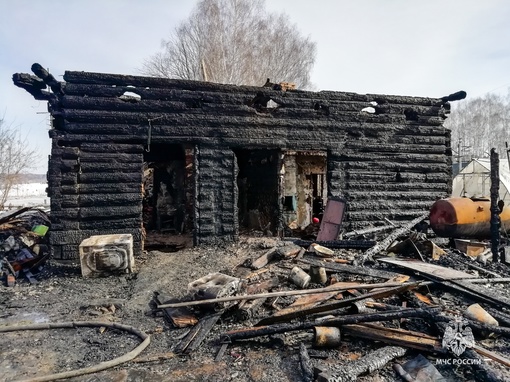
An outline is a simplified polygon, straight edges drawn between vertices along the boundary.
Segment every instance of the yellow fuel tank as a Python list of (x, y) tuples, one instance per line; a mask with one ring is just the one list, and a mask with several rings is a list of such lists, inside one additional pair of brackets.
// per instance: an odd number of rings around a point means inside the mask
[[(443, 237), (474, 239), (490, 239), (491, 235), (490, 228), (491, 213), (490, 208), (491, 200), (481, 199), (475, 199), (456, 197), (438, 200), (432, 206), (430, 212), (430, 225), (433, 230), (438, 236)], [(502, 227), (506, 227), (510, 228), (510, 207), (505, 207), (500, 215), (501, 223)]]

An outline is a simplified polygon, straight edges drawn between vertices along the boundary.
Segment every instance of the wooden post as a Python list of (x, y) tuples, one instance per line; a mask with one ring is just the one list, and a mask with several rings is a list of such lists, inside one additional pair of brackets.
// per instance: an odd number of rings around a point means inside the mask
[(499, 174), (499, 156), (494, 147), (492, 148), (490, 153), (491, 173), (490, 177), (491, 179), (490, 193), (491, 199), (491, 205), (490, 209), (491, 213), (490, 227), (491, 233), (491, 248), (493, 256), (493, 262), (499, 262), (500, 260), (499, 252), (498, 252), (500, 240), (499, 232), (501, 223), (499, 215), (501, 211), (498, 205), (499, 195), (499, 185), (500, 181)]

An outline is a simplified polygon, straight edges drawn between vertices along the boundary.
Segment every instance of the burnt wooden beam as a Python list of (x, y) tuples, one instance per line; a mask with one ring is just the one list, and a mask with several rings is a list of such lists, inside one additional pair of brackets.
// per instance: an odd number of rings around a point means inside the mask
[(43, 81), (36, 77), (29, 74), (23, 73), (15, 73), (12, 78), (14, 85), (23, 89), (24, 89), (33, 96), (35, 100), (52, 101), (55, 99), (55, 95), (45, 90), (47, 86)]
[(175, 353), (184, 354), (188, 354), (195, 350), (200, 346), (207, 336), (212, 328), (220, 318), (224, 311), (222, 311), (215, 313), (211, 314), (201, 319), (198, 324), (193, 327), (186, 337), (183, 338), (176, 346), (174, 350)]
[(463, 357), (467, 357), (475, 362), (470, 363), (476, 372), (477, 380), (484, 382), (506, 382), (507, 378), (501, 374), (501, 372), (495, 370), (488, 365), (480, 354), (477, 354), (477, 351), (473, 349), (466, 349), (464, 353), (463, 352)]
[(317, 382), (343, 382), (356, 381), (358, 377), (364, 374), (374, 372), (374, 371), (383, 367), (392, 360), (403, 356), (406, 354), (407, 350), (401, 347), (395, 346), (387, 346), (378, 349), (358, 359), (346, 364), (340, 365), (329, 371), (320, 373), (317, 378)]
[(351, 283), (338, 283), (339, 285), (334, 284), (330, 286), (323, 288), (296, 290), (274, 292), (255, 294), (251, 294), (223, 297), (219, 298), (193, 301), (189, 302), (174, 303), (157, 306), (160, 309), (171, 307), (192, 306), (224, 302), (246, 300), (287, 296), (292, 296), (312, 294), (323, 293), (328, 293), (334, 291), (340, 291), (354, 288), (363, 289), (368, 289), (389, 287), (396, 286), (414, 287), (419, 285), (419, 283), (410, 283), (404, 284), (396, 282), (394, 283), (383, 283), (361, 284), (355, 282)]
[[(370, 298), (374, 299), (387, 297), (417, 288), (421, 283), (407, 283), (394, 287), (385, 287), (392, 284), (391, 283), (387, 283), (382, 285), (375, 291), (344, 299), (334, 302), (332, 302), (312, 307), (307, 307), (276, 316), (267, 317), (263, 319), (256, 324), (258, 326), (266, 325), (278, 322), (282, 322), (289, 321), (293, 319), (319, 313), (332, 312), (350, 305), (358, 301)], [(351, 288), (362, 289), (362, 286), (355, 286)]]
[(31, 68), (34, 74), (43, 80), (45, 84), (49, 86), (54, 93), (60, 96), (64, 94), (62, 90), (62, 84), (54, 78), (55, 77), (51, 74), (38, 63), (34, 63)]
[(354, 314), (346, 316), (340, 316), (333, 318), (298, 322), (296, 323), (283, 323), (233, 330), (222, 334), (221, 338), (226, 341), (234, 341), (281, 333), (311, 329), (316, 326), (340, 326), (350, 324), (355, 324), (368, 322), (385, 321), (403, 318), (420, 318), (431, 319), (442, 309), (438, 308), (427, 308), (425, 309), (420, 308), (416, 309), (407, 309), (395, 312), (395, 311), (379, 313)]
[(494, 295), (489, 289), (481, 287), (468, 281), (464, 280), (452, 280), (450, 281), (442, 281), (437, 283), (448, 289), (455, 292), (460, 293), (476, 301), (482, 302), (488, 304), (497, 309), (503, 307), (510, 310), (510, 299), (500, 295)]
[(369, 260), (373, 261), (373, 256), (381, 252), (386, 250), (398, 237), (410, 231), (414, 226), (422, 221), (428, 217), (428, 212), (423, 214), (404, 225), (400, 227), (395, 230), (383, 240), (379, 243), (365, 252), (357, 259), (362, 266), (365, 261)]
[[(125, 75), (71, 71), (66, 71), (64, 75), (64, 80), (69, 83), (106, 85), (143, 87), (184, 89), (196, 91), (215, 91), (255, 93), (262, 90), (271, 94), (282, 94), (282, 91), (274, 91), (262, 89), (262, 83), (260, 87), (218, 84), (207, 82), (148, 77)], [(377, 94), (361, 94), (345, 92), (329, 91), (314, 92), (299, 90), (293, 90), (284, 93), (290, 96), (298, 96), (314, 98), (318, 101), (322, 99), (333, 100), (354, 100), (370, 102), (373, 101), (380, 103), (419, 105), (428, 106), (439, 106), (444, 103), (440, 98), (415, 97)]]
[(300, 349), (299, 354), (300, 362), (302, 373), (302, 381), (305, 382), (313, 382), (314, 380), (314, 372), (313, 365), (312, 363), (306, 347), (303, 342), (300, 342)]
[[(178, 328), (182, 328), (196, 325), (199, 321), (195, 315), (188, 308), (182, 307), (180, 308), (171, 308), (163, 309), (163, 313), (166, 319), (171, 322), (174, 327)], [(165, 302), (170, 302), (177, 301), (174, 299), (164, 299), (157, 291), (154, 295), (154, 302), (159, 305), (163, 304)]]
[(490, 208), (491, 216), (490, 223), (491, 241), (492, 261), (496, 263), (500, 262), (499, 246), (500, 242), (500, 229), (501, 223), (499, 215), (500, 215), (501, 211), (498, 204), (499, 200), (499, 189), (500, 185), (499, 168), (499, 156), (494, 147), (492, 148), (490, 154), (490, 165), (491, 163), (490, 178), (491, 183), (490, 190), (490, 201), (491, 199)]
[[(200, 108), (205, 104), (245, 104), (254, 97), (253, 88), (246, 91), (227, 92), (221, 89), (199, 90), (192, 90), (181, 88), (157, 88), (135, 87), (131, 85), (118, 85), (114, 86), (72, 83), (65, 83), (65, 95), (113, 98), (119, 97), (125, 92), (133, 92), (139, 95), (142, 100), (158, 100), (162, 99), (183, 101), (196, 108)], [(295, 92), (277, 92), (256, 88), (256, 93), (261, 91), (267, 97), (271, 99), (281, 107), (290, 108), (313, 108), (315, 103), (309, 98), (309, 93)], [(406, 109), (412, 108), (422, 115), (438, 115), (442, 113), (442, 106), (432, 105), (421, 105), (405, 103), (386, 103), (386, 113), (403, 114)], [(360, 112), (364, 108), (372, 106), (369, 101), (343, 97), (343, 99), (328, 99), (328, 106), (333, 108), (340, 107), (345, 110)]]
[(316, 259), (311, 256), (306, 256), (302, 259), (300, 259), (297, 261), (313, 266), (318, 266), (323, 267), (329, 270), (342, 273), (347, 273), (360, 275), (389, 280), (399, 276), (399, 273), (392, 272), (388, 271), (369, 268), (354, 266), (346, 264), (342, 264), (330, 263), (322, 261)]
[(342, 326), (342, 333), (350, 335), (357, 338), (362, 338), (408, 348), (437, 353), (443, 353), (447, 352), (443, 348), (441, 342), (438, 338), (418, 332), (411, 331), (400, 329), (390, 328), (379, 325), (371, 324), (355, 324), (351, 325), (346, 325)]

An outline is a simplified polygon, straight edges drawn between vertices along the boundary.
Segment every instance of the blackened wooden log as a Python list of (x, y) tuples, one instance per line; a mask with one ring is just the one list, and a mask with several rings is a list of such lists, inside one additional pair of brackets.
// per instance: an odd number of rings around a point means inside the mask
[[(368, 228), (360, 230), (351, 231), (344, 234), (341, 236), (345, 239), (347, 239), (351, 237), (355, 237), (370, 234), (379, 233), (381, 232), (390, 230), (395, 228), (395, 226), (393, 225), (387, 225), (383, 226)], [(373, 185), (373, 187), (376, 187), (380, 185), (378, 185)], [(349, 185), (352, 187), (353, 183)], [(365, 187), (359, 187), (362, 189)], [(399, 188), (396, 189), (400, 190)]]
[[(402, 142), (389, 142), (382, 147), (377, 147), (376, 142), (366, 142), (366, 147), (358, 141), (346, 142), (344, 151), (340, 154), (341, 156), (358, 155), (360, 154), (360, 149), (365, 148), (367, 153), (379, 153), (398, 154), (400, 150), (403, 153), (426, 153), (424, 148), (429, 147), (432, 149), (431, 154), (441, 154), (440, 148), (446, 144), (444, 135), (436, 138), (437, 142), (430, 142), (430, 137), (423, 142), (415, 142), (411, 145), (405, 140)], [(395, 126), (393, 132), (397, 134), (399, 130)], [(371, 128), (367, 125), (367, 129)], [(408, 147), (405, 147), (407, 143)]]
[(62, 86), (60, 82), (55, 79), (56, 78), (38, 63), (34, 63), (31, 68), (34, 74), (43, 80), (51, 89), (55, 94), (59, 96), (63, 95)]
[(300, 310), (296, 310), (288, 313), (269, 317), (263, 319), (256, 324), (258, 326), (270, 324), (277, 322), (282, 322), (289, 321), (295, 318), (303, 317), (308, 315), (327, 312), (332, 312), (350, 305), (355, 302), (369, 298), (377, 299), (378, 298), (382, 298), (398, 294), (418, 287), (419, 283), (410, 283), (401, 286), (386, 288), (379, 288), (376, 290), (371, 292), (329, 303), (313, 307), (306, 307)]
[[(99, 144), (107, 144), (113, 142), (117, 144), (130, 144), (134, 146), (141, 144), (146, 142), (146, 137), (123, 135), (82, 134), (80, 135), (71, 134), (65, 131), (53, 129), (47, 132), (51, 139), (65, 141), (72, 145), (76, 146), (80, 143)], [(107, 150), (106, 148), (103, 150)]]
[(409, 222), (405, 225), (397, 229), (389, 235), (383, 240), (381, 242), (365, 252), (357, 259), (360, 263), (362, 265), (369, 259), (373, 261), (373, 256), (387, 249), (391, 243), (395, 241), (398, 237), (408, 232), (417, 224), (424, 220), (428, 216), (428, 212), (423, 214)]
[(378, 349), (359, 359), (350, 362), (344, 365), (337, 366), (331, 371), (319, 374), (317, 381), (320, 382), (347, 382), (356, 381), (359, 376), (367, 373), (371, 373), (378, 369), (384, 367), (387, 363), (396, 358), (402, 357), (406, 354), (407, 350), (401, 347), (395, 346), (387, 346)]
[(41, 80), (34, 76), (28, 74), (22, 73), (15, 73), (12, 78), (14, 85), (23, 89), (24, 89), (33, 96), (35, 100), (50, 101), (55, 100), (56, 96), (48, 91), (44, 90), (46, 88), (46, 84)]
[[(141, 96), (137, 101), (127, 102), (120, 97), (95, 97), (65, 96), (61, 97), (59, 105), (68, 109), (78, 109), (137, 112), (161, 112), (170, 113), (174, 112), (195, 114), (202, 113), (227, 114), (234, 115), (257, 114), (259, 111), (250, 105), (250, 100), (246, 98), (240, 102), (230, 103), (220, 103), (213, 98), (206, 100), (202, 97), (193, 99), (180, 99), (176, 90), (177, 95), (171, 98), (155, 99), (147, 99), (140, 95), (135, 88), (130, 91)], [(285, 102), (285, 98), (271, 97), (273, 101), (279, 104), (278, 108), (265, 110), (270, 114), (282, 117), (316, 117), (317, 113), (313, 103), (307, 102), (300, 104)], [(400, 120), (405, 123), (405, 112), (412, 109), (416, 116), (416, 122), (420, 118), (425, 118), (426, 123), (437, 125), (437, 121), (430, 122), (429, 118), (436, 118), (441, 111), (440, 107), (432, 107), (396, 105), (388, 107), (385, 111), (384, 116), (393, 116), (392, 121)], [(336, 118), (340, 115), (347, 115), (357, 116), (363, 108), (367, 107), (367, 103), (341, 102), (328, 102), (328, 113), (334, 113)], [(374, 115), (366, 114), (364, 119), (372, 119)], [(380, 113), (375, 116), (383, 115)]]
[(390, 210), (405, 209), (422, 211), (430, 207), (430, 206), (437, 198), (438, 193), (424, 193), (422, 201), (402, 201), (402, 199), (392, 198), (393, 199), (380, 198), (369, 201), (365, 201), (349, 202), (349, 208), (353, 208), (355, 210), (360, 210), (364, 209), (373, 210)]
[(406, 318), (420, 318), (431, 319), (442, 309), (438, 308), (429, 308), (425, 309), (420, 308), (416, 309), (409, 309), (393, 312), (395, 311), (379, 313), (357, 314), (335, 317), (337, 318), (297, 322), (299, 323), (283, 323), (230, 331), (222, 334), (221, 337), (224, 340), (234, 341), (287, 332), (311, 329), (315, 326), (340, 326), (348, 324), (353, 324), (365, 322), (387, 321), (395, 319)]
[(115, 162), (107, 163), (101, 162), (81, 161), (76, 166), (81, 173), (93, 172), (110, 173), (115, 172), (119, 172), (134, 173), (142, 171), (142, 163), (123, 163)]
[(475, 300), (475, 301), (482, 302), (488, 304), (497, 309), (503, 307), (510, 310), (510, 299), (503, 296), (494, 294), (490, 289), (479, 286), (468, 281), (458, 280), (453, 280), (449, 281), (441, 281), (439, 284), (443, 286), (452, 291), (463, 294)]
[(352, 325), (346, 325), (342, 326), (342, 334), (348, 335), (352, 338), (363, 338), (372, 341), (380, 341), (388, 344), (430, 352), (437, 353), (445, 353), (446, 351), (437, 337), (430, 336), (423, 333), (387, 327), (381, 325), (367, 324), (356, 324)]
[(143, 155), (139, 153), (121, 153), (117, 152), (99, 153), (90, 153), (82, 150), (79, 154), (79, 159), (81, 163), (93, 162), (100, 163), (138, 163), (143, 163)]
[(116, 229), (102, 230), (89, 230), (67, 231), (50, 231), (50, 244), (79, 244), (85, 239), (89, 237), (94, 235), (117, 234), (133, 234), (133, 242), (137, 241), (141, 241), (141, 228), (137, 229)]
[(82, 142), (80, 145), (80, 152), (103, 153), (120, 153), (139, 154), (144, 152), (144, 146), (135, 144), (112, 143), (110, 142), (104, 143)]
[[(61, 194), (58, 199), (52, 199), (51, 206), (60, 210), (67, 208), (88, 207), (98, 207), (102, 206), (111, 207), (130, 207), (137, 206), (142, 202), (141, 189), (139, 193), (100, 194), (91, 194), (71, 195)], [(90, 215), (90, 211), (86, 210), (84, 215), (80, 216), (84, 218)], [(93, 215), (96, 216), (106, 216), (102, 212), (101, 215)]]
[(194, 326), (188, 335), (179, 343), (175, 346), (174, 352), (177, 353), (188, 354), (195, 350), (200, 346), (207, 336), (212, 328), (220, 318), (224, 311), (220, 311), (209, 315), (201, 319), (198, 324)]
[[(163, 313), (165, 317), (174, 327), (178, 328), (182, 328), (196, 325), (199, 321), (190, 309), (183, 307), (181, 308), (171, 308), (163, 309)], [(154, 302), (158, 305), (165, 303), (163, 302), (178, 301), (175, 299), (167, 299), (162, 296), (156, 291), (154, 294)]]
[[(404, 189), (413, 197), (421, 193), (430, 193), (447, 192), (448, 189), (446, 184), (440, 183), (427, 183), (421, 182), (413, 183), (409, 182), (397, 183), (389, 183), (363, 182), (361, 180), (349, 180), (346, 184), (346, 189), (348, 189), (350, 193), (357, 196), (363, 193), (373, 195), (374, 191), (387, 193), (388, 195), (396, 192), (400, 192)], [(356, 235), (358, 231), (373, 230), (365, 233), (367, 234), (382, 231), (387, 231), (395, 228), (395, 226), (386, 225), (383, 226), (368, 228), (354, 232), (349, 232), (342, 237), (346, 239)], [(395, 173), (390, 172), (386, 172), (388, 181), (395, 179)], [(373, 179), (377, 179), (374, 174)], [(384, 179), (384, 176), (378, 180)], [(365, 234), (363, 231), (360, 235)]]
[(80, 154), (80, 151), (78, 147), (52, 147), (52, 156), (50, 159), (50, 163), (55, 159), (61, 160), (60, 159), (60, 158), (65, 159), (77, 159)]
[(302, 373), (302, 381), (305, 382), (313, 382), (314, 380), (314, 372), (313, 365), (312, 363), (306, 347), (303, 342), (300, 342), (300, 349), (299, 354), (300, 358), (300, 362)]
[(99, 230), (114, 229), (118, 230), (125, 229), (138, 229), (142, 224), (142, 220), (141, 215), (140, 217), (134, 218), (113, 219), (108, 217), (108, 218), (104, 220), (96, 219), (88, 221), (80, 221), (80, 229), (87, 230), (96, 229), (94, 230)]
[(110, 207), (112, 206), (100, 207), (81, 207), (79, 210), (79, 217), (83, 219), (102, 218), (111, 217), (109, 218), (131, 217), (135, 217), (139, 216), (142, 212), (142, 208), (141, 203), (140, 205), (126, 206), (118, 206)]
[(500, 310), (492, 308), (488, 308), (487, 311), (497, 320), (500, 325), (510, 327), (510, 315), (505, 313)]
[[(98, 194), (104, 194), (141, 193), (141, 183), (137, 182), (125, 183), (93, 183), (89, 184), (85, 183), (81, 183), (76, 185), (62, 185), (60, 188), (60, 195), (64, 195), (79, 194), (83, 195)], [(59, 195), (58, 190), (51, 190), (52, 195)]]
[[(294, 241), (295, 244), (300, 246), (304, 248), (308, 248), (312, 243), (318, 244), (324, 246), (328, 248), (342, 248), (361, 249), (365, 249), (369, 248), (375, 244), (375, 242), (371, 240), (341, 240), (325, 241), (321, 241), (303, 240), (299, 239)], [(312, 258), (308, 257), (309, 260), (315, 260)]]
[(139, 171), (128, 172), (108, 173), (82, 173), (79, 178), (80, 183), (120, 183), (129, 182), (136, 183), (134, 182), (142, 183), (142, 174), (141, 170)]
[(490, 177), (491, 183), (490, 190), (491, 204), (490, 208), (491, 214), (490, 224), (491, 238), (492, 261), (495, 263), (500, 262), (499, 248), (500, 240), (500, 229), (501, 223), (499, 215), (501, 211), (498, 204), (499, 200), (499, 189), (500, 185), (499, 168), (499, 156), (494, 147), (492, 148), (490, 154), (490, 160), (491, 168)]
[[(253, 87), (245, 92), (241, 91), (229, 92), (222, 90), (213, 89), (209, 91), (205, 90), (166, 88), (150, 88), (126, 86), (119, 85), (114, 87), (105, 85), (97, 85), (73, 83), (65, 83), (65, 95), (113, 98), (121, 97), (125, 92), (132, 92), (138, 94), (142, 100), (177, 100), (182, 101), (191, 106), (199, 108), (204, 104), (212, 103), (239, 104), (246, 104), (254, 98)], [(257, 93), (261, 91), (263, 95), (271, 99), (281, 107), (294, 108), (310, 108), (316, 104), (310, 100), (308, 92), (277, 92), (264, 89), (256, 88)], [(403, 114), (406, 109), (412, 109), (423, 115), (438, 115), (442, 113), (442, 106), (436, 105), (422, 105), (406, 103), (400, 99), (398, 103), (385, 103), (383, 112), (397, 114)], [(352, 105), (351, 110), (360, 112), (364, 108), (374, 106), (363, 96), (356, 95), (352, 98), (344, 97), (338, 99), (334, 97), (328, 100), (328, 107), (334, 107), (340, 104)]]
[(306, 256), (298, 261), (310, 265), (323, 267), (329, 270), (342, 273), (346, 273), (355, 274), (373, 277), (381, 279), (389, 280), (399, 276), (399, 273), (369, 268), (354, 266), (346, 264), (340, 264), (324, 262), (317, 259), (311, 256)]
[[(205, 114), (203, 110), (189, 109), (194, 112), (183, 113), (181, 109), (176, 108), (174, 112), (161, 110), (132, 112), (120, 110), (94, 110), (67, 108), (53, 114), (60, 116), (69, 122), (79, 122), (104, 124), (108, 123), (147, 124), (149, 119), (158, 118), (153, 125), (210, 126), (236, 126), (240, 128), (252, 125), (283, 127), (303, 129), (312, 125), (324, 129), (336, 127), (338, 132), (338, 122), (350, 124), (360, 123), (358, 129), (362, 130), (364, 124), (392, 124), (397, 131), (399, 125), (406, 124), (405, 116), (391, 115), (363, 115), (356, 112), (344, 112), (335, 116), (335, 118), (318, 118), (314, 111), (277, 109), (271, 113), (258, 113), (253, 109), (247, 106), (240, 106), (228, 112), (224, 110), (211, 111)], [(423, 121), (424, 126), (431, 124), (435, 125), (443, 123), (439, 117), (437, 121), (431, 117), (427, 121)]]
[[(80, 207), (105, 206), (136, 206), (142, 203), (142, 199), (141, 192), (139, 193), (131, 193), (109, 194), (84, 194), (80, 195), (77, 201)], [(65, 196), (68, 198), (70, 196)]]
[[(126, 86), (128, 85), (136, 87), (183, 89), (197, 91), (222, 91), (234, 93), (239, 92), (255, 93), (261, 91), (262, 85), (260, 87), (219, 84), (207, 82), (184, 80), (113, 74), (96, 73), (73, 71), (66, 71), (64, 75), (64, 81), (69, 83), (107, 85)], [(441, 98), (416, 97), (374, 94), (361, 94), (345, 92), (331, 91), (311, 92), (300, 90), (294, 90), (287, 93), (300, 95), (301, 94), (305, 97), (320, 99), (356, 100), (369, 102), (374, 101), (380, 104), (388, 103), (431, 106), (438, 106), (444, 103)], [(263, 89), (271, 94), (282, 94), (281, 91), (274, 90), (274, 91)]]
[(484, 359), (484, 358), (477, 354), (475, 350), (471, 349), (466, 349), (464, 353), (463, 352), (463, 357), (467, 357), (475, 362), (470, 363), (476, 372), (476, 380), (486, 382), (504, 382), (508, 380), (499, 372), (490, 367)]
[(52, 222), (52, 230), (56, 231), (77, 230), (95, 230), (118, 229), (138, 229), (142, 224), (142, 220), (141, 216), (136, 218), (129, 218), (115, 219), (107, 218), (103, 220), (99, 219), (85, 220), (74, 220), (60, 219), (56, 222)]

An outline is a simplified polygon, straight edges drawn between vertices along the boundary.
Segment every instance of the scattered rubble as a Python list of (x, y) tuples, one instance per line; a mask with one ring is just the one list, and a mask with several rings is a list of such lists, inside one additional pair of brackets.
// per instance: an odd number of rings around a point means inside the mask
[[(100, 358), (91, 358), (89, 349), (77, 349), (71, 364), (65, 364), (66, 373), (73, 369), (92, 370), (100, 380), (113, 381), (122, 373), (133, 380), (212, 381), (442, 381), (465, 380), (503, 381), (510, 379), (510, 268), (488, 256), (485, 265), (475, 265), (480, 254), (469, 254), (454, 246), (454, 241), (439, 237), (431, 230), (416, 226), (428, 217), (424, 215), (408, 223), (391, 225), (389, 229), (365, 230), (341, 234), (342, 239), (317, 243), (296, 239), (242, 238), (238, 244), (219, 247), (190, 248), (171, 253), (149, 252), (137, 260), (136, 272), (91, 279), (82, 276), (79, 264), (67, 265), (51, 260), (39, 275), (39, 284), (35, 286), (22, 279), (15, 288), (5, 287), (1, 303), (7, 308), (0, 318), (0, 329), (9, 341), (5, 354), (12, 354), (13, 346), (20, 346), (8, 332), (25, 323), (20, 314), (28, 310), (38, 311), (49, 329), (57, 320), (84, 322), (87, 316), (106, 323), (102, 328), (76, 335), (106, 345), (116, 328), (106, 325), (121, 321), (150, 336), (151, 344), (133, 360), (98, 373), (94, 365), (119, 357), (122, 353), (97, 351)], [(62, 362), (54, 362), (42, 372), (15, 363), (19, 354), (12, 359), (0, 355), (0, 367), (7, 369), (5, 381), (61, 372)], [(28, 246), (21, 237), (36, 235), (29, 229), (12, 228), (9, 235), (3, 230), (4, 259), (14, 266), (17, 253), (26, 248), (34, 249), (35, 242)], [(376, 243), (367, 249), (349, 245), (349, 241)], [(61, 350), (65, 348), (65, 335), (54, 334), (49, 341), (62, 341)], [(21, 214), (2, 222), (2, 227), (21, 219)], [(504, 252), (508, 242), (502, 236), (499, 251)], [(44, 359), (56, 351), (43, 350), (39, 354)], [(72, 381), (93, 381), (85, 376), (75, 376)], [(53, 300), (48, 291), (58, 291), (61, 297)], [(79, 354), (87, 354), (86, 360), (78, 362)], [(40, 247), (45, 236), (36, 236)], [(340, 241), (342, 246), (327, 246)]]
[(17, 279), (24, 276), (33, 284), (38, 283), (33, 274), (40, 271), (50, 256), (50, 251), (46, 234), (51, 225), (47, 213), (40, 209), (26, 207), (0, 217), (0, 275), (4, 280), (5, 285), (13, 287)]

